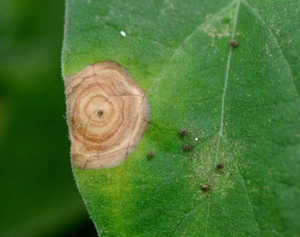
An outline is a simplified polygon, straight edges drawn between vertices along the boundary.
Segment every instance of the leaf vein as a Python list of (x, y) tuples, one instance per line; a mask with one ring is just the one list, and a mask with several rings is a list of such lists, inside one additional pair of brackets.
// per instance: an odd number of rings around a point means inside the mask
[[(238, 166), (236, 162), (234, 162), (235, 166), (239, 176), (240, 176), (240, 178), (242, 182), (242, 184), (246, 192), (251, 209), (251, 210), (253, 214), (254, 219), (256, 223), (257, 228), (259, 233), (261, 232), (259, 227), (258, 222), (255, 215), (252, 202), (251, 201), (249, 193), (247, 187), (246, 188), (245, 182), (243, 176), (242, 176)], [(222, 137), (224, 142), (225, 146), (227, 146), (227, 149), (230, 153), (233, 160), (235, 160), (234, 157), (233, 152), (231, 152), (229, 146), (227, 142), (227, 140), (224, 136)]]
[[(230, 48), (227, 59), (226, 65), (226, 69), (224, 83), (222, 98), (221, 103), (221, 110), (220, 127), (218, 135), (216, 152), (216, 156), (214, 162), (214, 168), (219, 159), (218, 154), (219, 156), (219, 149), (220, 145), (221, 137), (223, 137), (224, 123), (225, 105), (225, 101), (229, 75), (231, 58), (232, 54), (232, 48)], [(233, 24), (233, 28), (231, 36), (232, 40), (236, 34), (236, 30), (238, 15), (240, 7), (240, 0), (236, 0), (236, 6), (234, 15)], [(206, 235), (208, 234), (209, 224), (210, 209), (211, 203), (211, 195), (210, 196), (208, 204), (206, 223), (207, 221), (206, 228)], [(214, 177), (211, 178), (214, 179)]]

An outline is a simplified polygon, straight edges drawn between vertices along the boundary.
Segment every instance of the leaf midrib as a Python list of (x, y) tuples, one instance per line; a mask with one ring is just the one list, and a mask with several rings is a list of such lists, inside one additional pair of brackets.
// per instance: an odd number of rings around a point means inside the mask
[(148, 93), (157, 81), (162, 78), (162, 77), (166, 70), (170, 65), (177, 55), (178, 53), (187, 42), (200, 30), (202, 30), (205, 25), (210, 22), (214, 20), (219, 16), (230, 9), (236, 2), (236, 0), (233, 1), (225, 7), (220, 10), (220, 11), (216, 13), (210, 18), (199, 25), (182, 41), (178, 47), (174, 50), (172, 55), (165, 65), (155, 78), (154, 78), (147, 89), (145, 89), (145, 92), (148, 96)]
[[(218, 135), (216, 153), (215, 159), (213, 163), (213, 167), (215, 167), (219, 161), (219, 151), (221, 139), (227, 144), (226, 140), (223, 134), (224, 132), (224, 125), (225, 103), (226, 95), (228, 84), (228, 80), (229, 76), (230, 66), (232, 55), (233, 49), (232, 46), (229, 50), (226, 65), (226, 69), (224, 83), (223, 92), (221, 102), (221, 110), (220, 127)], [(259, 226), (253, 210), (253, 206), (247, 189), (245, 185), (244, 178), (243, 178), (236, 162), (234, 162), (236, 169), (241, 180), (249, 201), (251, 209), (251, 211), (253, 214), (256, 225), (260, 233), (260, 231)], [(231, 35), (231, 39), (234, 39), (236, 34), (237, 22), (240, 8), (241, 0), (237, 0), (236, 5), (233, 21), (233, 27)], [(209, 197), (209, 200), (207, 214), (206, 235), (207, 236), (209, 228), (209, 218), (212, 193)], [(216, 173), (212, 172), (212, 179), (214, 183), (215, 178), (215, 174)], [(233, 154), (232, 154), (229, 149), (229, 153), (231, 153), (232, 158), (234, 158)]]
[[(238, 18), (239, 9), (240, 9), (241, 0), (235, 0), (215, 14), (209, 19), (197, 26), (195, 30), (185, 38), (182, 42), (174, 51), (172, 55), (165, 65), (162, 69), (154, 79), (150, 85), (145, 91), (147, 95), (151, 89), (163, 76), (166, 70), (170, 65), (184, 45), (200, 30), (208, 23), (214, 20), (235, 5), (236, 5), (235, 10), (233, 22), (233, 29), (231, 35), (231, 39), (233, 39), (236, 33), (237, 22)], [(228, 83), (229, 74), (230, 68), (230, 64), (233, 50), (234, 49), (230, 48), (227, 59), (223, 90), (221, 102), (221, 110), (220, 127), (218, 135), (217, 142), (216, 155), (213, 163), (215, 167), (219, 159), (219, 150), (221, 139), (222, 139), (228, 148), (227, 141), (223, 135), (224, 131), (224, 124), (225, 104), (226, 94)], [(245, 191), (247, 195), (253, 217), (257, 227), (258, 231), (260, 232), (259, 226), (254, 212), (252, 203), (247, 189), (243, 178), (239, 170), (238, 165), (234, 162), (236, 169), (244, 187)], [(193, 212), (196, 210), (199, 204), (192, 208), (192, 209), (180, 222), (176, 227), (176, 228), (172, 233), (176, 233), (177, 229), (183, 224), (185, 219)], [(206, 235), (207, 237), (209, 226), (209, 220), (211, 200), (211, 196), (210, 194), (209, 199), (207, 214)], [(214, 180), (215, 176), (212, 171), (212, 180)], [(233, 154), (230, 155), (233, 157)]]

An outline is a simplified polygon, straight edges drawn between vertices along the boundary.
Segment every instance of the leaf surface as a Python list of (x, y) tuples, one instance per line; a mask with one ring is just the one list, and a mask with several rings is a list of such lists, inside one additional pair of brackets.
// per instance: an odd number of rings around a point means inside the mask
[[(152, 122), (141, 143), (131, 155), (120, 166), (111, 169), (87, 170), (73, 169), (76, 181), (100, 236), (297, 236), (300, 232), (299, 216), (300, 178), (300, 116), (299, 17), (300, 3), (296, 1), (282, 1), (236, 0), (208, 1), (198, 0), (180, 1), (174, 0), (137, 2), (132, 0), (103, 2), (90, 0), (84, 1), (67, 0), (65, 38), (63, 52), (63, 74), (67, 76), (75, 73), (90, 64), (101, 61), (115, 61), (127, 68), (139, 85), (145, 90), (152, 109)], [(181, 136), (178, 131), (183, 128), (189, 129), (187, 135)], [(231, 39), (236, 39), (239, 44), (236, 48), (230, 46)], [(154, 151), (155, 155), (151, 160), (147, 159), (148, 151)], [(183, 145), (190, 145), (192, 150), (184, 151)], [(219, 170), (215, 167), (219, 164), (224, 166)], [(207, 191), (205, 185), (211, 187)]]

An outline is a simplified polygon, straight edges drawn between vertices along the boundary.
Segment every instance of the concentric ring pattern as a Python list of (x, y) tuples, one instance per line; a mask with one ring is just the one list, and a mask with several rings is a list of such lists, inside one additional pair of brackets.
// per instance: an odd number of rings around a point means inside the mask
[(105, 62), (87, 66), (85, 69), (73, 76), (65, 79), (68, 113), (67, 113), (70, 132), (72, 162), (74, 167), (85, 169), (93, 169), (116, 166), (123, 162), (128, 155), (133, 151), (140, 141), (150, 122), (150, 109), (149, 104), (144, 92), (136, 83), (125, 69), (115, 62)]

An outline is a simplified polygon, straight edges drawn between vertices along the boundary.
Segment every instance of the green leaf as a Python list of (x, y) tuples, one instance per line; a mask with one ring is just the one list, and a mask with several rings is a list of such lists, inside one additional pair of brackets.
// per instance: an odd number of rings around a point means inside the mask
[[(153, 1), (114, 0), (109, 2), (89, 0), (85, 1), (67, 0), (65, 38), (63, 50), (63, 75), (67, 76), (76, 73), (87, 65), (101, 61), (116, 61), (126, 68), (145, 91), (152, 109), (152, 121), (138, 148), (120, 165), (111, 169), (88, 170), (73, 169), (77, 184), (100, 236), (295, 236), (300, 234), (300, 175), (300, 114), (299, 19), (300, 1), (282, 1), (238, 0), (234, 1), (222, 0), (207, 1), (199, 0), (181, 1), (177, 0)], [(239, 47), (230, 47), (230, 39), (237, 39)], [(185, 136), (178, 135), (181, 128), (189, 129)], [(154, 151), (155, 155), (150, 161), (147, 156), (149, 151)], [(183, 145), (190, 145), (192, 150), (184, 151)], [(224, 168), (216, 169), (217, 164), (222, 164)]]

